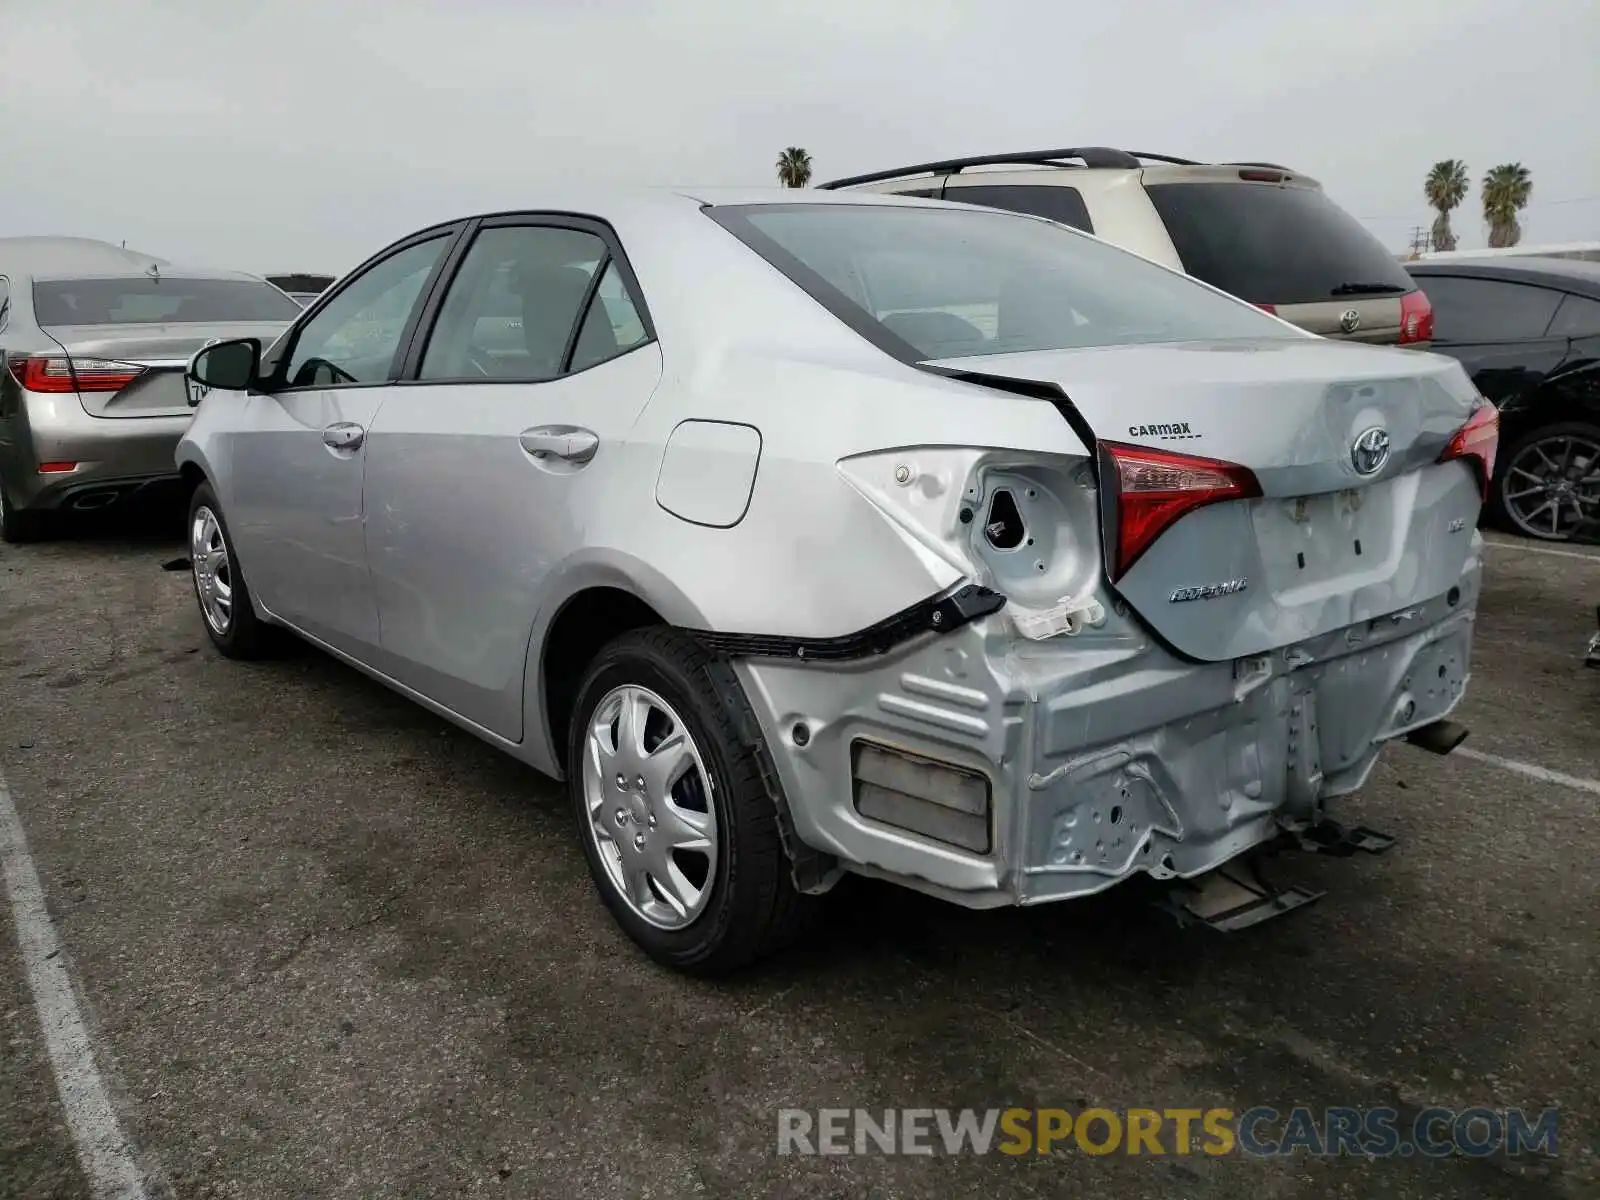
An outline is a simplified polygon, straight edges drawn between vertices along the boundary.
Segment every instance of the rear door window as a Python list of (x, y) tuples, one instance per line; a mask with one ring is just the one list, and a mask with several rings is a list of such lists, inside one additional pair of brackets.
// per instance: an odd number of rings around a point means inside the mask
[(1417, 278), (1434, 311), (1435, 340), (1442, 343), (1506, 342), (1542, 338), (1547, 332), (1563, 294), (1535, 286), (1477, 278), (1433, 275)]
[(607, 246), (595, 233), (561, 227), (508, 225), (486, 229), (477, 235), (447, 293), (421, 361), (419, 378), (435, 380), (504, 381), (541, 381), (561, 376), (574, 329), (593, 290), (594, 277), (607, 260)]
[(1186, 272), (1251, 303), (1279, 306), (1402, 294), (1416, 287), (1405, 269), (1368, 230), (1316, 188), (1275, 186), (1241, 181), (1147, 184), (1145, 191), (1162, 219)]
[(264, 281), (140, 277), (36, 281), (33, 292), (36, 321), (43, 326), (77, 326), (176, 323), (266, 322), (292, 321), (301, 309), (283, 293)]
[(1549, 330), (1549, 335), (1570, 338), (1583, 338), (1600, 336), (1600, 301), (1568, 293), (1563, 299)]
[(1092, 222), (1080, 192), (1074, 187), (1055, 185), (973, 185), (947, 187), (943, 196), (946, 200), (993, 207), (1046, 218), (1088, 232), (1093, 232)]

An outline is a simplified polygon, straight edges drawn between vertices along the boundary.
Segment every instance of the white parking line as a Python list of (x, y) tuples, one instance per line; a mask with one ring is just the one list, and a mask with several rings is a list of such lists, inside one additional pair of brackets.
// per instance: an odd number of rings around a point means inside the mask
[(147, 1193), (131, 1147), (120, 1126), (96, 1065), (92, 1044), (75, 999), (73, 985), (14, 802), (4, 779), (0, 774), (0, 873), (10, 900), (24, 967), (37, 1009), (62, 1105), (81, 1165), (96, 1200), (146, 1200)]
[(1481, 751), (1465, 746), (1460, 746), (1452, 754), (1495, 766), (1534, 779), (1594, 794), (1600, 796), (1600, 780), (1575, 776)]
[(1600, 553), (1586, 553), (1537, 545), (1525, 542), (1485, 538), (1485, 544), (1493, 547), (1549, 556), (1600, 563)]

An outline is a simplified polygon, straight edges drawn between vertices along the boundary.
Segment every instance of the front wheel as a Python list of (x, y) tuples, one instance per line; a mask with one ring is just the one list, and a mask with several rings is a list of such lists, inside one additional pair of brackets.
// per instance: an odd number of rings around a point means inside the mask
[(187, 526), (193, 586), (202, 621), (214, 647), (227, 658), (245, 660), (267, 657), (280, 645), (279, 631), (261, 621), (257, 616), (222, 514), (222, 509), (209, 482), (197, 487), (191, 499)]
[(1583, 522), (1600, 517), (1600, 427), (1586, 422), (1564, 422), (1529, 431), (1502, 449), (1503, 459), (1490, 494), (1491, 516), (1508, 528), (1530, 537), (1550, 541), (1568, 541)]
[(594, 659), (581, 684), (568, 737), (569, 793), (591, 873), (612, 916), (649, 956), (666, 965), (701, 974), (725, 973), (772, 952), (791, 940), (814, 903), (795, 889), (781, 840), (775, 801), (766, 789), (754, 748), (743, 741), (732, 705), (748, 704), (730, 669), (685, 635), (660, 627), (633, 631), (612, 642)]

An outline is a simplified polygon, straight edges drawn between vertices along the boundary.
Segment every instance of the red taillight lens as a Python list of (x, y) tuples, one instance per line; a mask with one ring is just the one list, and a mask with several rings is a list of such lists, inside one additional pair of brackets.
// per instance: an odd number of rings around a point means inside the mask
[(1401, 345), (1432, 341), (1434, 332), (1434, 316), (1431, 304), (1424, 292), (1419, 290), (1404, 295), (1401, 299), (1401, 330), (1399, 341)]
[(1490, 482), (1492, 478), (1498, 443), (1498, 411), (1492, 403), (1484, 401), (1474, 412), (1469, 420), (1453, 435), (1439, 459), (1441, 463), (1454, 460), (1470, 460), (1479, 478), (1481, 493), (1486, 502)]
[(1274, 305), (1267, 303), (1254, 303), (1254, 306), (1262, 311), (1272, 315), (1276, 315), (1276, 310)]
[(1250, 469), (1218, 460), (1126, 444), (1100, 442), (1100, 447), (1107, 459), (1101, 482), (1102, 488), (1114, 489), (1115, 542), (1111, 580), (1119, 579), (1164, 531), (1186, 514), (1198, 508), (1226, 500), (1253, 498), (1262, 495), (1259, 483)]
[(38, 393), (117, 392), (144, 372), (144, 368), (128, 364), (88, 358), (70, 359), (64, 356), (30, 356), (10, 360), (10, 373), (25, 389)]
[(77, 462), (70, 462), (53, 461), (39, 463), (37, 467), (37, 474), (70, 473), (76, 469)]

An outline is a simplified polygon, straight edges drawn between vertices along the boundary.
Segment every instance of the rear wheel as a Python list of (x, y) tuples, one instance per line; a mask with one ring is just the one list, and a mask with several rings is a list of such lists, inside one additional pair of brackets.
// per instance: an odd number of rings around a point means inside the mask
[(568, 736), (569, 794), (592, 875), (612, 916), (645, 952), (662, 964), (701, 974), (728, 972), (776, 950), (792, 938), (814, 903), (795, 889), (781, 842), (775, 801), (766, 789), (754, 749), (740, 735), (741, 722), (729, 706), (747, 704), (731, 670), (685, 635), (659, 627), (628, 632), (602, 650), (584, 676)]
[(279, 647), (280, 633), (257, 617), (218, 502), (210, 484), (202, 484), (194, 491), (189, 508), (188, 531), (192, 581), (203, 624), (214, 646), (226, 657), (245, 660), (266, 657)]
[(41, 511), (32, 511), (15, 508), (7, 496), (4, 481), (0, 479), (0, 539), (7, 543), (16, 544), (36, 541), (45, 536), (48, 531), (49, 514)]
[(1565, 422), (1529, 431), (1501, 451), (1503, 456), (1490, 497), (1491, 514), (1501, 524), (1524, 535), (1549, 541), (1567, 541), (1582, 522), (1600, 518), (1600, 427), (1586, 422)]

